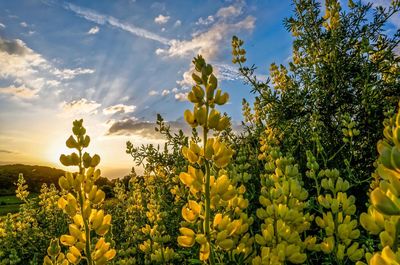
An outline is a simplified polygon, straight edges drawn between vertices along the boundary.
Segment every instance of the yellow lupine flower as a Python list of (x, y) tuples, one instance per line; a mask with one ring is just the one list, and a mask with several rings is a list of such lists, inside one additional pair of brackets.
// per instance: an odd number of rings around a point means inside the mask
[(190, 200), (189, 200), (187, 204), (183, 206), (182, 211), (182, 215), (185, 220), (189, 222), (195, 222), (199, 216), (201, 211), (201, 207), (196, 201)]

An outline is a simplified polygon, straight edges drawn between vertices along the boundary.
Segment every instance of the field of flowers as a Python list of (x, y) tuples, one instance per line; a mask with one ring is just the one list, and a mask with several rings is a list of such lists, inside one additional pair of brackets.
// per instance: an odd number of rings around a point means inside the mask
[(193, 107), (184, 112), (184, 119), (192, 129), (192, 135), (174, 133), (162, 117), (158, 115), (156, 131), (166, 137), (163, 149), (150, 145), (137, 148), (128, 141), (126, 152), (133, 157), (135, 165), (144, 167), (144, 174), (131, 173), (129, 183), (117, 182), (114, 190), (115, 198), (105, 201), (105, 193), (94, 183), (102, 174), (97, 168), (101, 157), (84, 152), (91, 142), (82, 120), (73, 121), (72, 134), (65, 143), (72, 153), (60, 155), (61, 164), (71, 167), (71, 172), (60, 178), (58, 186), (43, 186), (38, 197), (30, 197), (25, 181), (21, 175), (15, 192), (22, 203), (17, 214), (10, 214), (0, 219), (0, 264), (41, 264), (50, 265), (85, 264), (90, 265), (117, 264), (121, 265), (142, 264), (345, 264), (400, 265), (400, 62), (399, 55), (400, 31), (388, 36), (384, 29), (388, 19), (399, 15), (400, 3), (394, 0), (390, 8), (373, 9), (372, 5), (349, 1), (345, 8), (340, 6), (339, 1), (327, 1), (324, 15), (317, 2), (309, 0), (295, 0), (293, 16), (285, 20), (285, 25), (293, 36), (293, 56), (287, 66), (271, 64), (268, 80), (259, 80), (255, 66), (248, 66), (244, 42), (236, 36), (232, 38), (233, 61), (246, 85), (250, 86), (254, 98), (250, 102), (243, 100), (243, 131), (234, 132), (229, 114), (219, 112), (219, 107), (229, 102), (229, 95), (219, 87), (215, 71), (200, 54), (193, 59), (194, 70), (192, 77), (195, 84), (187, 95)]

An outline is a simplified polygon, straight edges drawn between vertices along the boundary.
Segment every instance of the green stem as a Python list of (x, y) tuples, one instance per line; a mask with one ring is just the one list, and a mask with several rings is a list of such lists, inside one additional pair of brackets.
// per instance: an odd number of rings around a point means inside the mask
[[(204, 157), (205, 161), (205, 167), (206, 171), (205, 178), (205, 218), (204, 223), (205, 235), (209, 244), (210, 248), (210, 265), (214, 265), (215, 263), (214, 257), (212, 249), (210, 231), (210, 218), (211, 214), (210, 203), (210, 169), (209, 162)], [(207, 102), (206, 104), (206, 118), (207, 116), (203, 129), (203, 139), (204, 149), (205, 149), (207, 144), (208, 138), (207, 139), (208, 129), (208, 121), (209, 107)]]
[(393, 248), (391, 249), (396, 250), (398, 249), (399, 240), (397, 239), (399, 239), (400, 231), (400, 217), (397, 221), (396, 226), (396, 230), (394, 239)]
[[(85, 251), (87, 262), (88, 265), (93, 265), (93, 262), (91, 256), (91, 249), (90, 245), (91, 241), (90, 235), (90, 231), (89, 227), (88, 222), (85, 217), (83, 220), (85, 231), (86, 240)], [(82, 191), (82, 185), (81, 188), (78, 194), (81, 211), (83, 214), (84, 200), (84, 194)], [(82, 159), (82, 151), (83, 150), (79, 149), (79, 174), (83, 174)]]

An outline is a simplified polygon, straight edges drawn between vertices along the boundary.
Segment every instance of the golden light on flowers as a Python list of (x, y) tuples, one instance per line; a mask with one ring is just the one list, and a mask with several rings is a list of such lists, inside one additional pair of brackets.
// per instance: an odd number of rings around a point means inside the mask
[[(111, 226), (111, 214), (105, 214), (103, 209), (96, 210), (105, 199), (105, 193), (94, 184), (96, 180), (100, 177), (100, 171), (94, 168), (100, 163), (100, 157), (97, 155), (91, 156), (82, 150), (90, 144), (90, 137), (86, 135), (86, 129), (82, 126), (83, 120), (74, 121), (72, 131), (74, 136), (71, 135), (66, 142), (67, 147), (71, 149), (76, 149), (78, 153), (73, 152), (69, 155), (60, 155), (60, 161), (66, 166), (77, 166), (80, 170), (74, 174), (67, 172), (65, 176), (59, 179), (59, 186), (67, 193), (58, 199), (58, 206), (72, 219), (73, 223), (68, 225), (68, 230), (69, 234), (61, 235), (60, 242), (64, 245), (69, 247), (66, 257), (71, 264), (78, 264), (83, 257), (89, 265), (104, 264), (115, 256), (116, 251), (110, 248), (110, 244), (105, 242), (103, 236), (107, 234)], [(92, 241), (91, 232), (93, 229), (99, 237), (94, 250), (91, 245)], [(82, 250), (84, 255), (82, 258)]]
[[(217, 76), (225, 78), (225, 66), (219, 64), (215, 70), (202, 56), (195, 56), (191, 70), (183, 75), (186, 82), (189, 72), (194, 83), (187, 93), (178, 89), (163, 91), (162, 97), (175, 96), (178, 101), (187, 94), (189, 109), (181, 113), (191, 132), (179, 130), (180, 126), (157, 115), (155, 124), (156, 144), (149, 144), (140, 137), (132, 136), (132, 142), (126, 143), (126, 165), (134, 165), (130, 174), (121, 179), (110, 181), (102, 177), (99, 165), (115, 160), (87, 152), (90, 145), (110, 146), (108, 150), (113, 150), (109, 136), (87, 135), (82, 119), (74, 121), (71, 136), (66, 137), (66, 149), (58, 160), (66, 167), (77, 167), (76, 173), (69, 170), (62, 176), (44, 173), (37, 167), (25, 176), (16, 171), (20, 166), (5, 166), (16, 185), (17, 212), (0, 217), (0, 264), (24, 264), (41, 262), (45, 265), (85, 264), (89, 265), (180, 264), (238, 264), (247, 265), (326, 264), (387, 265), (400, 264), (400, 107), (394, 107), (400, 98), (398, 91), (398, 61), (394, 51), (397, 36), (386, 30), (385, 22), (400, 11), (396, 4), (375, 12), (362, 2), (350, 2), (345, 10), (337, 0), (328, 0), (322, 11), (316, 1), (296, 1), (293, 16), (284, 21), (288, 31), (294, 35), (293, 58), (283, 65), (272, 63), (268, 77), (261, 78), (255, 65), (248, 65), (243, 41), (236, 37), (232, 38), (233, 63), (238, 66), (239, 79), (249, 85), (254, 98), (242, 101), (244, 120), (238, 133), (236, 115), (232, 119), (224, 112), (237, 105), (226, 106), (231, 96), (221, 89)], [(113, 124), (111, 134), (141, 130), (146, 134), (149, 124), (136, 120), (135, 107), (122, 104), (107, 107), (104, 102), (96, 102), (98, 113), (89, 118), (89, 131), (99, 115), (108, 115)], [(216, 23), (224, 22), (228, 29), (231, 19), (245, 15), (226, 17), (226, 13), (246, 13), (245, 6), (233, 4), (229, 9), (223, 8), (215, 15)], [(55, 132), (45, 127), (48, 150), (57, 151), (51, 140)], [(0, 37), (0, 51), (23, 42), (2, 41)], [(30, 174), (47, 183), (41, 187), (33, 183)], [(7, 200), (0, 199), (0, 213), (9, 206)], [(63, 6), (70, 11), (78, 12), (73, 4)], [(118, 142), (124, 147), (125, 134)], [(238, 92), (233, 91), (233, 101), (237, 100)], [(47, 151), (37, 149), (37, 157)], [(41, 89), (38, 94), (48, 93), (49, 89)], [(254, 23), (248, 16), (246, 26)], [(154, 100), (158, 94), (153, 90), (151, 94)], [(1, 153), (9, 149), (6, 142)], [(40, 102), (32, 98), (31, 104)]]

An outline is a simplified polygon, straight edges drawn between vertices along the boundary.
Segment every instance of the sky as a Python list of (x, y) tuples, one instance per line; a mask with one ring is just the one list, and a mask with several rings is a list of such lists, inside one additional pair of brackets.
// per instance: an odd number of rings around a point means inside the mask
[(112, 178), (127, 175), (134, 164), (130, 156), (125, 153), (126, 141), (130, 141), (136, 146), (143, 144), (162, 144), (164, 140), (154, 132), (156, 114), (160, 113), (165, 119), (180, 127), (184, 126), (183, 111), (191, 106), (185, 98), (191, 86), (191, 59), (200, 53), (215, 67), (222, 89), (230, 94), (230, 102), (221, 109), (227, 112), (236, 124), (241, 122), (241, 98), (252, 101), (251, 88), (243, 83), (237, 73), (237, 67), (231, 63), (231, 38), (235, 34), (245, 41), (249, 62), (258, 66), (257, 75), (266, 78), (271, 62), (286, 63), (291, 53), (291, 34), (284, 29), (283, 19), (289, 16), (293, 7), (289, 0), (259, 0), (151, 1), (147, 0), (85, 1), (18, 0), (20, 1), (0, 1), (0, 164), (20, 163), (46, 165), (63, 168), (58, 159), (60, 154), (71, 152), (65, 147), (65, 140), (71, 135), (72, 120), (83, 118), (85, 127), (92, 140), (89, 151), (100, 155), (102, 159), (100, 166), (104, 176)]

